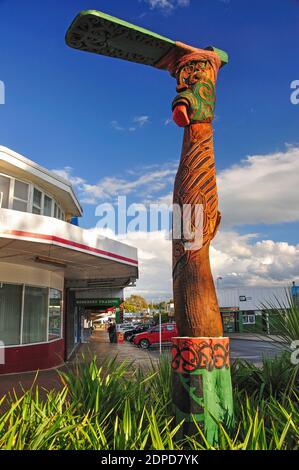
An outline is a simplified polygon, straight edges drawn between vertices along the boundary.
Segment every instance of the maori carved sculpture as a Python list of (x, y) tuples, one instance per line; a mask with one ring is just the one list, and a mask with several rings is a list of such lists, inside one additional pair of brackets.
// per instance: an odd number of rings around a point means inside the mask
[[(194, 419), (203, 425), (209, 442), (214, 443), (217, 438), (218, 427), (213, 417), (230, 424), (233, 419), (232, 391), (229, 364), (229, 338), (222, 338), (222, 323), (210, 266), (209, 247), (217, 231), (220, 222), (214, 157), (212, 121), (214, 116), (216, 79), (220, 67), (229, 61), (227, 54), (216, 48), (198, 49), (170, 39), (97, 11), (91, 10), (79, 13), (66, 33), (66, 41), (69, 46), (76, 49), (152, 66), (162, 70), (168, 70), (177, 81), (177, 96), (173, 102), (173, 118), (178, 125), (185, 128), (182, 152), (174, 187), (174, 207), (179, 209), (179, 232), (174, 226), (173, 247), (173, 284), (176, 321), (180, 337), (173, 339), (172, 357), (173, 401), (178, 422), (185, 420), (182, 430), (183, 435), (195, 434)], [(189, 208), (189, 230), (185, 230), (185, 219), (184, 206)]]
[[(163, 63), (168, 62), (168, 67), (172, 75), (176, 78), (178, 95), (173, 102), (173, 118), (178, 125), (185, 128), (181, 158), (175, 181), (173, 203), (180, 208), (180, 215), (184, 218), (184, 207), (191, 206), (191, 238), (187, 238), (182, 229), (180, 236), (173, 239), (173, 284), (176, 320), (180, 336), (198, 337), (203, 336), (217, 337), (223, 334), (222, 323), (209, 261), (209, 246), (217, 231), (221, 217), (218, 211), (218, 201), (214, 155), (212, 121), (214, 116), (215, 100), (215, 88), (218, 70), (222, 64), (217, 52), (191, 48), (185, 45), (185, 54), (179, 57), (172, 55), (163, 59)], [(201, 217), (198, 217), (197, 207), (202, 207)], [(184, 219), (179, 226), (184, 227)]]

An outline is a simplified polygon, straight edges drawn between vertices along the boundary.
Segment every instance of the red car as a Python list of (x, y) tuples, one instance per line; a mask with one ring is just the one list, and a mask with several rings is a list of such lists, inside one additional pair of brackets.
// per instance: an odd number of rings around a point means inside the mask
[[(160, 333), (159, 335), (160, 327), (156, 326), (151, 328), (147, 331), (139, 334), (136, 334), (133, 339), (133, 343), (139, 346), (143, 349), (148, 349), (151, 345), (159, 343), (160, 339)], [(175, 323), (166, 323), (162, 325), (162, 330), (161, 335), (163, 343), (170, 343), (172, 338), (173, 337), (178, 336), (178, 332)]]

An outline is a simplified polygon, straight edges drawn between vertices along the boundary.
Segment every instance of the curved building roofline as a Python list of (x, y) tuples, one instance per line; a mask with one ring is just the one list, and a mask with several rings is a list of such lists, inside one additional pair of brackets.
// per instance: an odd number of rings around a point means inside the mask
[[(63, 191), (69, 195), (74, 206), (74, 214), (72, 215), (82, 216), (83, 211), (81, 206), (71, 184), (65, 179), (59, 176), (55, 172), (50, 171), (38, 164), (18, 153), (4, 146), (0, 146), (0, 162), (2, 161), (6, 163), (8, 166), (17, 168), (27, 174), (31, 175), (58, 190)], [(1, 166), (0, 169), (1, 172)]]

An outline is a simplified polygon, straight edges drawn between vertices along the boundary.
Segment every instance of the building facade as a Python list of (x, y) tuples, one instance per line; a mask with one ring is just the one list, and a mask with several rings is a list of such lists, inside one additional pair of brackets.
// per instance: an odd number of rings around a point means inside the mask
[(273, 324), (269, 321), (269, 317), (266, 311), (270, 306), (278, 309), (282, 306), (288, 306), (288, 297), (291, 292), (290, 286), (280, 287), (275, 286), (271, 287), (248, 287), (227, 288), (217, 288), (217, 295), (223, 322), (224, 330), (225, 333), (241, 332), (246, 332), (270, 334), (275, 334), (276, 332)]
[(51, 368), (59, 365), (68, 359), (83, 339), (84, 331), (84, 321), (100, 312), (113, 308), (120, 321), (123, 301), (123, 288), (134, 284), (138, 276), (137, 249), (116, 241), (98, 236), (95, 231), (81, 228), (71, 223), (73, 218), (82, 217), (82, 209), (69, 182), (11, 150), (0, 146), (0, 374)]

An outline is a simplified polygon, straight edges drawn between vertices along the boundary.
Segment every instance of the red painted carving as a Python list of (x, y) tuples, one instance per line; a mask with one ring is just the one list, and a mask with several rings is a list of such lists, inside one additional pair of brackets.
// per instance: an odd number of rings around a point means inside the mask
[(173, 370), (179, 373), (191, 373), (199, 369), (205, 369), (209, 371), (217, 369), (229, 368), (229, 338), (185, 338), (181, 337), (172, 339), (173, 344), (172, 349), (172, 366)]

